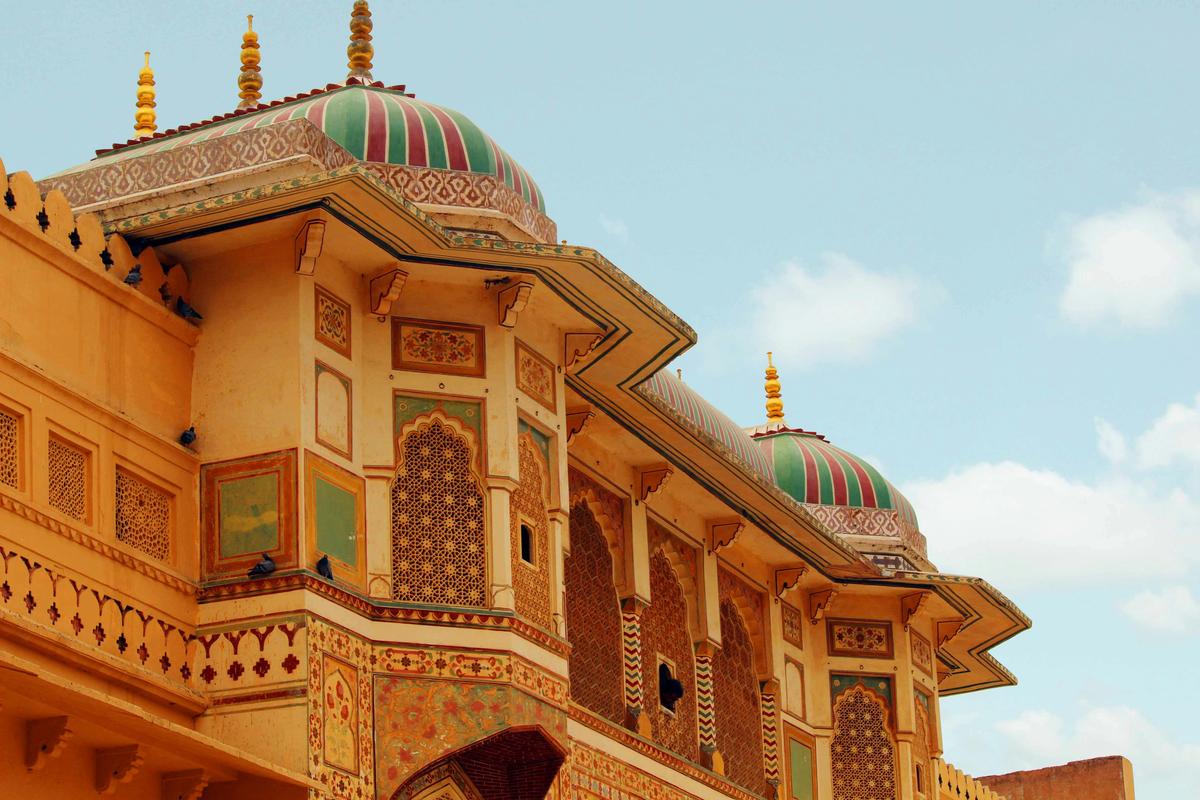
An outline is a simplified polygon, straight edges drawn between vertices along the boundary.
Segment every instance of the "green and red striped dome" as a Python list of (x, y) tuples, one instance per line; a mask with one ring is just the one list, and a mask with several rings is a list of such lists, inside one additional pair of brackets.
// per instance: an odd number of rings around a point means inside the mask
[(487, 134), (462, 113), (415, 98), (399, 88), (385, 88), (379, 85), (352, 84), (314, 92), (157, 135), (146, 141), (130, 142), (99, 154), (102, 160), (112, 161), (175, 149), (185, 145), (299, 118), (307, 118), (357, 159), (370, 162), (487, 174), (513, 190), (538, 211), (545, 213), (544, 196), (530, 175)]
[(867, 461), (831, 444), (818, 434), (783, 427), (756, 434), (754, 440), (772, 467), (776, 484), (795, 499), (806, 504), (894, 510), (902, 522), (917, 528), (916, 514), (909, 501)]

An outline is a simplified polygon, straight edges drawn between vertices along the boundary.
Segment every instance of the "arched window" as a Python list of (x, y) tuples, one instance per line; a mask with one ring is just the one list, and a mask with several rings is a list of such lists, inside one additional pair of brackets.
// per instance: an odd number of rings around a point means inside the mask
[(716, 745), (725, 762), (726, 775), (736, 783), (757, 794), (769, 794), (765, 773), (762, 743), (763, 735), (760, 688), (756, 674), (753, 646), (747, 626), (733, 600), (727, 597), (720, 603), (720, 616), (722, 645), (713, 658), (714, 699), (716, 723)]
[(895, 748), (889, 727), (889, 711), (887, 701), (860, 683), (841, 692), (834, 701), (834, 733), (832, 741), (833, 800), (893, 800), (897, 799)]
[(475, 472), (472, 442), (465, 434), (458, 432), (450, 421), (434, 416), (406, 430), (399, 443), (399, 466), (391, 491), (392, 533), (392, 598), (400, 601), (455, 606), (488, 607), (486, 536), (483, 495)]
[(606, 537), (588, 504), (581, 501), (572, 505), (570, 519), (571, 552), (564, 561), (565, 606), (568, 638), (572, 646), (569, 661), (571, 699), (595, 713), (621, 724), (625, 715), (623, 682), (622, 621), (613, 575), (613, 563)]
[(914, 700), (914, 718), (915, 736), (912, 747), (914, 788), (919, 796), (925, 798), (934, 797), (936, 790), (929, 784), (932, 774), (932, 749), (931, 745), (932, 731), (930, 723), (928, 707), (929, 699), (917, 691)]
[[(642, 613), (641, 622), (644, 695), (644, 713), (649, 716), (653, 740), (695, 762), (699, 757), (697, 730), (693, 647), (688, 624), (688, 612), (684, 591), (666, 554), (661, 548), (654, 551), (650, 561), (650, 582), (651, 602)], [(679, 680), (683, 694), (674, 700), (673, 709), (663, 703), (663, 667), (666, 667), (667, 677)], [(673, 695), (668, 691), (668, 699)]]
[(551, 626), (548, 531), (549, 521), (546, 506), (548, 476), (549, 472), (546, 460), (529, 434), (519, 436), (519, 484), (511, 496), (510, 513), (511, 559), (516, 612), (548, 630)]

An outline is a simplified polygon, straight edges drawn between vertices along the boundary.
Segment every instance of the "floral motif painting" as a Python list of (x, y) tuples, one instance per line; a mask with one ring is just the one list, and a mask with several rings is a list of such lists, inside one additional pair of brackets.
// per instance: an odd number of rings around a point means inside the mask
[(884, 621), (835, 619), (827, 622), (829, 654), (834, 655), (890, 659), (893, 655), (891, 623)]
[(326, 653), (322, 659), (323, 670), (322, 693), (323, 719), (323, 758), (326, 764), (353, 774), (358, 774), (358, 759), (357, 670), (349, 664)]
[(798, 648), (803, 648), (803, 638), (804, 618), (802, 612), (785, 602), (782, 606), (782, 629), (784, 641)]
[(552, 412), (556, 411), (555, 367), (552, 363), (519, 340), (516, 344), (516, 380), (519, 389)]
[(396, 369), (476, 376), (482, 376), (485, 372), (484, 332), (482, 327), (411, 319), (392, 318), (392, 366)]
[(923, 637), (913, 629), (910, 634), (912, 660), (915, 666), (922, 670), (926, 675), (933, 676), (933, 660), (932, 647), (929, 641)]
[(351, 310), (350, 305), (329, 291), (318, 285), (315, 289), (315, 307), (314, 334), (316, 339), (347, 358), (351, 358)]

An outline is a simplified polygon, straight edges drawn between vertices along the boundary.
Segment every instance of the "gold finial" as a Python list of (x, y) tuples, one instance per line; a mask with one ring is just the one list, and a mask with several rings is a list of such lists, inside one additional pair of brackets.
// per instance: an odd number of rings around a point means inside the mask
[(152, 136), (157, 129), (155, 107), (155, 88), (154, 74), (149, 64), (150, 52), (146, 50), (144, 65), (138, 76), (138, 86), (136, 96), (135, 126), (134, 131), (135, 137), (140, 139)]
[(373, 82), (371, 71), (374, 52), (371, 33), (373, 26), (367, 0), (355, 0), (350, 21), (351, 41), (347, 48), (349, 73), (346, 80), (357, 79), (364, 82)]
[(239, 97), (241, 98), (238, 109), (254, 108), (260, 104), (262, 83), (262, 79), (260, 67), (260, 49), (257, 35), (252, 29), (253, 15), (247, 15), (248, 26), (247, 31), (243, 34), (241, 50), (241, 59), (242, 69), (238, 78)]
[(768, 350), (768, 365), (765, 371), (766, 410), (768, 423), (784, 423), (783, 403), (781, 396), (781, 387), (777, 369), (773, 366), (772, 353)]

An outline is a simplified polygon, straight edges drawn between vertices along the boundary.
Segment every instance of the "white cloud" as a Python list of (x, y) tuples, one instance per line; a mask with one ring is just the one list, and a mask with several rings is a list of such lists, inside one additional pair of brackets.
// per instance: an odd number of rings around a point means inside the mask
[(1027, 589), (1042, 586), (1110, 585), (1148, 579), (1181, 578), (1194, 562), (1200, 541), (1200, 504), (1180, 490), (1161, 489), (1117, 476), (1094, 483), (1071, 480), (1051, 470), (1039, 470), (1008, 461), (973, 465), (938, 480), (915, 481), (901, 488), (915, 506), (930, 544), (930, 558), (944, 571), (983, 575), (1003, 589)]
[(1128, 449), (1124, 435), (1107, 421), (1097, 416), (1095, 423), (1098, 440), (1098, 448), (1101, 454), (1112, 464), (1120, 464), (1126, 459)]
[(1153, 633), (1172, 634), (1186, 634), (1200, 630), (1200, 601), (1187, 586), (1167, 586), (1158, 591), (1148, 590), (1136, 594), (1121, 605), (1122, 612), (1140, 627)]
[(611, 218), (604, 214), (600, 214), (598, 221), (602, 228), (611, 236), (623, 242), (628, 242), (629, 238), (629, 230), (625, 221), (618, 218)]
[(1155, 195), (1141, 204), (1084, 218), (1071, 225), (1066, 236), (1066, 258), (1069, 270), (1069, 280), (1060, 300), (1060, 310), (1069, 320), (1085, 326), (1113, 320), (1128, 327), (1151, 328), (1169, 324), (1186, 298), (1200, 292), (1200, 192), (1186, 192), (1173, 195)]
[(1189, 463), (1200, 466), (1200, 393), (1191, 407), (1176, 402), (1169, 406), (1163, 415), (1154, 422), (1151, 427), (1137, 438), (1136, 445), (1138, 466), (1147, 469), (1169, 466), (1178, 462)]
[(857, 361), (869, 356), (883, 341), (914, 323), (923, 307), (941, 298), (943, 291), (938, 285), (924, 282), (905, 274), (870, 270), (843, 254), (825, 253), (815, 268), (794, 261), (785, 263), (766, 280), (752, 289), (750, 298), (756, 343), (765, 343), (764, 349), (773, 349), (779, 361), (790, 366), (809, 366), (822, 362)]
[(1200, 744), (1175, 741), (1137, 710), (1127, 706), (1092, 707), (1070, 722), (1047, 710), (1028, 710), (1013, 718), (996, 723), (995, 728), (1006, 741), (1017, 769), (1026, 769), (1096, 757), (1123, 755), (1133, 763), (1138, 784), (1151, 775), (1156, 781), (1173, 775), (1200, 778)]

